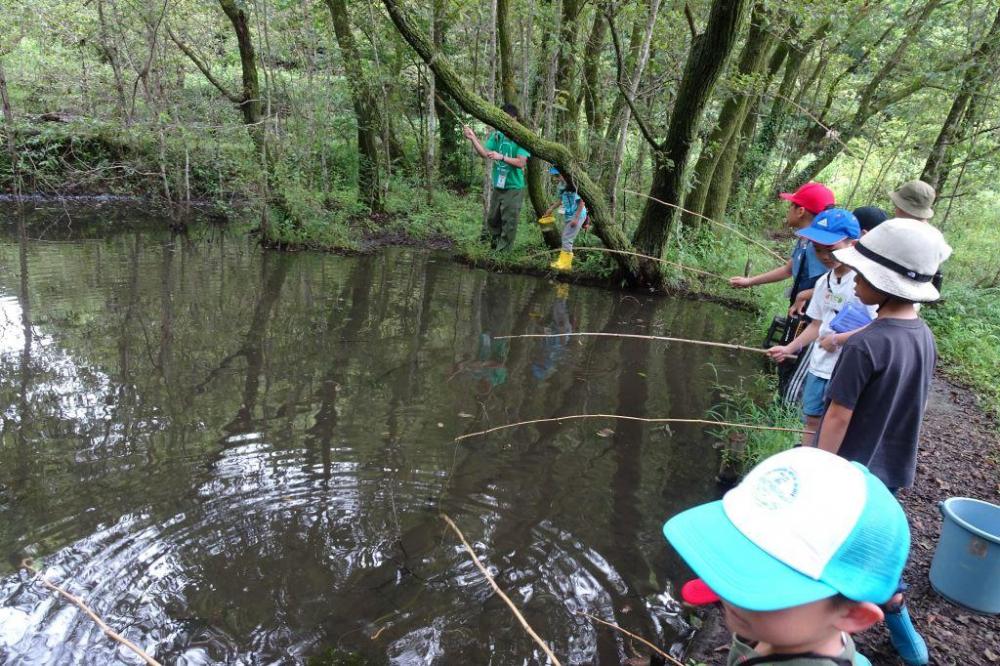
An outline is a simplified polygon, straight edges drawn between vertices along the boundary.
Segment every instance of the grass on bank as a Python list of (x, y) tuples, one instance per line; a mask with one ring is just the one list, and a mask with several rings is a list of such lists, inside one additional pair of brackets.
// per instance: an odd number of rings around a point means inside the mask
[[(721, 401), (710, 412), (710, 418), (721, 420), (782, 428), (799, 429), (803, 427), (798, 408), (783, 403), (777, 396), (776, 376), (759, 373), (742, 379), (738, 385), (733, 387), (718, 387)], [(800, 435), (787, 432), (759, 430), (723, 429), (717, 433), (722, 444), (723, 476), (741, 477), (760, 461), (774, 454), (794, 447), (800, 440)]]

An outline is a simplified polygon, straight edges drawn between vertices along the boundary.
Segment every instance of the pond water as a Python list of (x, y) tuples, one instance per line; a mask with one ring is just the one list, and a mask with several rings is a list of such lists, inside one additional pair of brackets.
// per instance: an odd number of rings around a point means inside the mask
[(438, 516), (449, 513), (534, 627), (567, 663), (618, 664), (633, 652), (621, 636), (579, 615), (587, 611), (678, 650), (692, 631), (670, 593), (686, 573), (660, 534), (663, 519), (685, 507), (717, 496), (719, 453), (705, 428), (594, 420), (522, 427), (456, 442), (454, 437), (515, 421), (583, 413), (704, 418), (723, 386), (759, 367), (759, 359), (718, 349), (606, 338), (496, 340), (507, 333), (594, 331), (661, 334), (725, 341), (741, 332), (746, 316), (713, 304), (632, 295), (469, 269), (440, 253), (397, 248), (362, 257), (262, 252), (251, 239), (205, 224), (179, 236), (137, 212), (113, 216), (55, 206), (4, 219), (0, 248), (0, 394), (3, 404), (0, 477), (0, 663), (137, 664), (136, 657), (108, 640), (88, 618), (18, 570), (22, 558), (32, 556), (52, 579), (84, 598), (111, 625), (165, 663), (525, 664), (545, 661)]

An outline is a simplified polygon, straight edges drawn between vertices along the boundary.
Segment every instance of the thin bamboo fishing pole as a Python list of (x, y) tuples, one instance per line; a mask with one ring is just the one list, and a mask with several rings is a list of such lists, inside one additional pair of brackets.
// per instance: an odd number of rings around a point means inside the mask
[(622, 190), (626, 193), (652, 200), (662, 205), (676, 209), (696, 216), (730, 231), (747, 241), (763, 249), (774, 257), (783, 262), (787, 262), (787, 259), (762, 243), (744, 234), (735, 228), (731, 226), (690, 210), (684, 208), (675, 204), (671, 204), (651, 196), (638, 192), (627, 189)]
[(613, 623), (604, 620), (591, 614), (580, 611), (577, 614), (585, 617), (614, 629), (628, 636), (641, 642), (669, 661), (676, 666), (686, 666), (681, 662), (649, 641)]
[(56, 592), (75, 605), (87, 614), (101, 629), (108, 637), (131, 650), (144, 660), (148, 666), (162, 666), (162, 664), (151, 657), (133, 642), (123, 637), (112, 629), (91, 609), (78, 597), (68, 592), (61, 587), (49, 581), (33, 566), (33, 561), (30, 557), (22, 561), (21, 566), (34, 574), (35, 578), (49, 589)]
[(500, 340), (505, 339), (534, 338), (575, 337), (604, 337), (638, 339), (682, 343), (716, 347), (752, 352), (753, 353), (768, 354), (768, 350), (759, 348), (735, 344), (661, 336), (633, 334), (595, 332), (571, 332), (569, 333), (537, 334), (525, 334), (501, 336), (496, 336), (492, 339)]
[[(638, 257), (672, 266), (719, 280), (727, 280), (729, 279), (721, 275), (688, 266), (675, 262), (635, 252), (624, 251), (607, 248), (585, 246), (583, 247), (574, 247), (574, 253), (584, 251), (600, 252)], [(561, 250), (554, 249), (529, 255), (524, 259), (529, 259), (541, 256), (546, 256)]]
[(851, 148), (843, 141), (839, 137), (840, 133), (836, 130), (824, 124), (813, 114), (793, 100), (783, 95), (774, 92), (773, 96), (784, 100), (790, 103), (827, 132), (827, 138), (831, 138), (842, 146), (847, 154), (852, 157), (858, 157), (851, 152)]
[(685, 418), (647, 418), (632, 416), (609, 414), (577, 414), (558, 417), (529, 420), (498, 426), (485, 430), (458, 436), (453, 441), (457, 442), (503, 430), (522, 426), (571, 420), (592, 419), (604, 418), (634, 421), (648, 423), (666, 423), (699, 424), (732, 428), (739, 428), (755, 430), (784, 432), (798, 434), (815, 434), (814, 431), (732, 422)]
[(450, 517), (442, 512), (441, 517), (456, 534), (473, 561), (497, 595), (507, 604), (521, 625), (529, 635), (541, 648), (555, 666), (561, 666), (561, 663), (545, 642), (532, 628), (509, 597), (501, 590), (490, 573), (481, 562), (461, 531)]
[(451, 115), (463, 125), (468, 125), (437, 92), (435, 92), (435, 97), (442, 105), (446, 109), (451, 113)]

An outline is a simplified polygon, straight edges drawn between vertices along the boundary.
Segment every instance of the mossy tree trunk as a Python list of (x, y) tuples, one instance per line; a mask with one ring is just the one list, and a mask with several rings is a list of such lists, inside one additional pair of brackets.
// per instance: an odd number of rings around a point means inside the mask
[[(791, 35), (782, 45), (787, 52), (782, 79), (777, 92), (773, 97), (767, 116), (761, 125), (760, 134), (756, 137), (748, 160), (742, 167), (737, 189), (752, 189), (768, 163), (782, 133), (788, 116), (789, 99), (795, 87), (802, 65), (814, 45), (824, 38), (832, 25), (831, 21), (825, 21), (808, 37), (800, 43), (793, 43)], [(800, 27), (801, 23), (793, 19), (792, 26), (792, 35)]]
[(582, 73), (582, 89), (581, 94), (587, 126), (587, 143), (588, 153), (593, 155), (595, 146), (600, 145), (600, 139), (605, 120), (603, 100), (605, 96), (600, 87), (600, 63), (608, 25), (604, 15), (606, 2), (598, 2), (594, 12), (593, 23), (585, 45)]
[(385, 211), (384, 190), (381, 179), (382, 169), (382, 153), (379, 148), (378, 139), (380, 128), (376, 97), (365, 79), (361, 56), (353, 34), (345, 0), (326, 0), (333, 24), (351, 94), (357, 125), (358, 165), (358, 183), (360, 199), (374, 215)]
[(496, 0), (497, 14), (497, 36), (500, 61), (500, 83), (502, 97), (505, 103), (515, 104), (520, 108), (515, 80), (512, 44), (510, 34), (509, 9), (509, 0)]
[[(675, 216), (675, 209), (658, 203), (655, 198), (676, 206), (681, 198), (690, 150), (712, 91), (732, 50), (747, 12), (747, 0), (714, 0), (705, 30), (693, 38), (671, 116), (666, 139), (653, 153), (654, 163), (652, 185), (634, 239), (639, 252), (655, 257), (661, 256)], [(651, 280), (652, 262), (642, 262), (643, 281)]]
[[(434, 74), (435, 82), (435, 106), (438, 123), (438, 143), (439, 179), (448, 186), (455, 187), (466, 184), (467, 179), (463, 169), (464, 163), (461, 148), (461, 124), (452, 111), (455, 105), (443, 98), (447, 96)], [(446, 0), (434, 0), (434, 18), (433, 42), (437, 51), (444, 52), (447, 39)]]
[(972, 53), (957, 94), (926, 161), (920, 178), (933, 186), (940, 192), (945, 184), (953, 157), (954, 145), (960, 137), (960, 130), (969, 114), (973, 98), (985, 84), (988, 77), (995, 73), (990, 67), (1000, 49), (1000, 10), (997, 15), (989, 31), (980, 44)]
[(560, 27), (559, 50), (556, 78), (557, 121), (559, 137), (575, 156), (580, 156), (580, 147), (578, 123), (579, 119), (579, 107), (576, 94), (578, 73), (577, 68), (577, 47), (579, 27), (579, 18), (585, 5), (584, 0), (562, 0), (562, 15)]
[(6, 75), (3, 62), (4, 53), (0, 52), (0, 105), (5, 126), (4, 131), (6, 146), (11, 167), (11, 174), (14, 185), (15, 194), (19, 194), (20, 185), (19, 162), (15, 132), (15, 121), (9, 96)]
[[(751, 85), (752, 78), (759, 72), (772, 41), (764, 3), (758, 0), (753, 9), (750, 28), (740, 56), (734, 83), (735, 90), (724, 103), (717, 123), (705, 141), (694, 170), (695, 187), (685, 200), (684, 206), (692, 213), (684, 213), (682, 220), (686, 227), (697, 228), (701, 218), (696, 214), (704, 214), (714, 220), (715, 216), (705, 211), (710, 191), (719, 197), (722, 189), (714, 183), (719, 163), (728, 157), (728, 151), (738, 151), (739, 138), (738, 133), (748, 108), (751, 91), (739, 89)], [(730, 165), (736, 161), (734, 154)], [(728, 197), (728, 182), (725, 190)], [(716, 202), (712, 207), (719, 208)]]

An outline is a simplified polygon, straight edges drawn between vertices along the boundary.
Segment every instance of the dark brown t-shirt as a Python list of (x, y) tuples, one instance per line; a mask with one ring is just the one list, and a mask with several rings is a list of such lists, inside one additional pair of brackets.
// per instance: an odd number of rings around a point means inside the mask
[(838, 454), (846, 459), (862, 463), (891, 489), (911, 486), (915, 473), (917, 448), (922, 418), (937, 357), (933, 335), (922, 319), (886, 319), (876, 320), (866, 328), (850, 338), (844, 347), (827, 388), (827, 402), (834, 401), (854, 411)]

